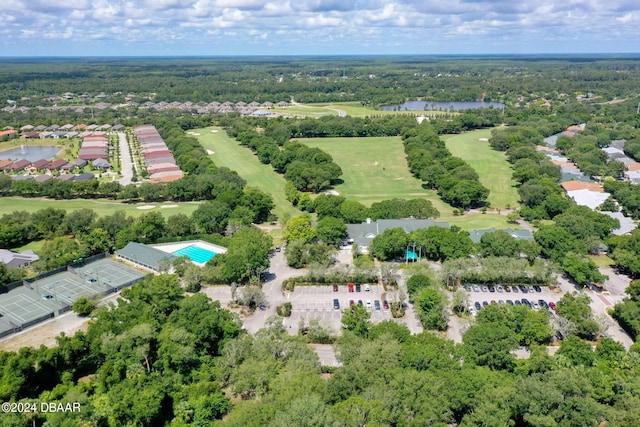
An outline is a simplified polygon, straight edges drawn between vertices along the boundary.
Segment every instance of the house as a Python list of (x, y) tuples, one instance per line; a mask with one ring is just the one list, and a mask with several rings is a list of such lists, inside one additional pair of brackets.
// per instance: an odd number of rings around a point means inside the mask
[(3, 170), (7, 168), (7, 167), (13, 163), (12, 161), (7, 159), (8, 160), (0, 160), (0, 169)]
[(17, 131), (13, 129), (8, 129), (10, 130), (6, 130), (0, 131), (0, 140), (14, 138), (18, 137), (18, 131)]
[(95, 178), (95, 175), (91, 173), (85, 172), (78, 175), (77, 175), (73, 178), (73, 182), (84, 181), (90, 180)]
[(442, 222), (436, 222), (430, 219), (381, 219), (374, 221), (367, 219), (367, 221), (360, 224), (347, 224), (348, 241), (352, 243), (357, 243), (360, 249), (363, 253), (367, 253), (372, 240), (376, 236), (381, 234), (386, 230), (392, 228), (401, 228), (407, 233), (420, 229), (428, 228), (433, 226), (445, 228), (449, 228), (449, 224)]
[(51, 163), (47, 160), (43, 159), (40, 159), (36, 161), (31, 163), (30, 168), (32, 172), (38, 171), (39, 170), (44, 169)]
[(138, 267), (155, 272), (160, 272), (165, 265), (170, 265), (177, 257), (174, 255), (152, 247), (140, 243), (130, 242), (123, 248), (115, 252), (118, 259), (131, 263)]
[(23, 159), (19, 160), (16, 160), (18, 161), (12, 163), (8, 166), (5, 168), (13, 171), (17, 171), (25, 169), (25, 168), (31, 164), (31, 162), (27, 160)]
[(110, 169), (111, 167), (110, 163), (106, 160), (102, 158), (98, 158), (94, 160), (93, 160), (92, 164), (94, 169), (105, 170)]
[(62, 167), (68, 163), (66, 160), (62, 159), (57, 159), (53, 161), (52, 161), (48, 167), (49, 172), (60, 170)]
[(39, 183), (43, 183), (48, 181), (53, 178), (52, 175), (45, 174), (41, 174), (34, 177), (34, 180)]
[(23, 138), (28, 139), (36, 139), (40, 137), (40, 135), (38, 132), (32, 131), (33, 132), (29, 132), (22, 135)]
[(22, 252), (16, 252), (6, 249), (0, 249), (0, 262), (4, 263), (8, 269), (16, 268), (25, 267), (29, 266), (32, 262), (39, 260), (39, 256), (31, 250), (26, 250)]
[(565, 191), (569, 192), (572, 191), (582, 190), (586, 190), (594, 192), (600, 192), (600, 193), (604, 192), (602, 185), (595, 183), (585, 182), (577, 180), (572, 181), (562, 182), (561, 185)]

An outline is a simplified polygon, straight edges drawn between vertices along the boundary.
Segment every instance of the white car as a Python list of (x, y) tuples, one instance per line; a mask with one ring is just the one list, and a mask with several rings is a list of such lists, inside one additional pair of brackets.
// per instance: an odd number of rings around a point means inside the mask
[(364, 285), (364, 290), (365, 292), (369, 292), (371, 289), (369, 284), (364, 284), (363, 287)]
[(366, 300), (366, 305), (367, 309), (371, 309), (372, 308), (372, 304), (370, 300)]

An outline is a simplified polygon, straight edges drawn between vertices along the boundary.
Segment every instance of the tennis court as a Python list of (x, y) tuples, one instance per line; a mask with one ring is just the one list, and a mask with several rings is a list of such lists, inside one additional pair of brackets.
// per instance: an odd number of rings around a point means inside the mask
[(41, 297), (35, 292), (25, 287), (21, 287), (13, 290), (0, 298), (0, 312), (2, 315), (2, 319), (20, 328), (24, 328), (44, 320), (54, 317), (57, 312), (64, 307), (65, 304), (50, 300), (46, 300)]
[(141, 272), (123, 264), (109, 259), (102, 259), (80, 267), (76, 267), (75, 270), (76, 275), (87, 283), (100, 285), (108, 289), (119, 290), (124, 287), (129, 286), (145, 277), (146, 273)]
[(83, 296), (89, 297), (93, 297), (100, 294), (108, 293), (108, 287), (100, 282), (89, 279), (85, 280), (81, 277), (68, 271), (34, 281), (32, 286), (43, 298), (64, 303), (70, 305), (77, 299)]

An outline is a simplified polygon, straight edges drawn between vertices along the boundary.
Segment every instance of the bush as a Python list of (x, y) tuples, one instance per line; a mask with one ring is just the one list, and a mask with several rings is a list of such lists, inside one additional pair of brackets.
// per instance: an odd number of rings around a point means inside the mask
[(287, 302), (278, 306), (277, 305), (276, 311), (279, 316), (284, 317), (289, 317), (291, 316), (292, 308), (292, 304), (289, 302)]
[(80, 316), (85, 317), (90, 315), (95, 308), (95, 304), (91, 300), (86, 297), (80, 297), (73, 303), (72, 308), (74, 312)]

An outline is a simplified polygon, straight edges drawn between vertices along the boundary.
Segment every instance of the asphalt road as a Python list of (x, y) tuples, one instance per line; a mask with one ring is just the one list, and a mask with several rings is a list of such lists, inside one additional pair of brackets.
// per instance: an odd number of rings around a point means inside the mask
[(132, 166), (130, 151), (125, 132), (118, 132), (117, 134), (119, 139), (120, 155), (120, 161), (122, 178), (119, 181), (120, 184), (124, 186), (131, 184), (133, 175), (133, 164)]

